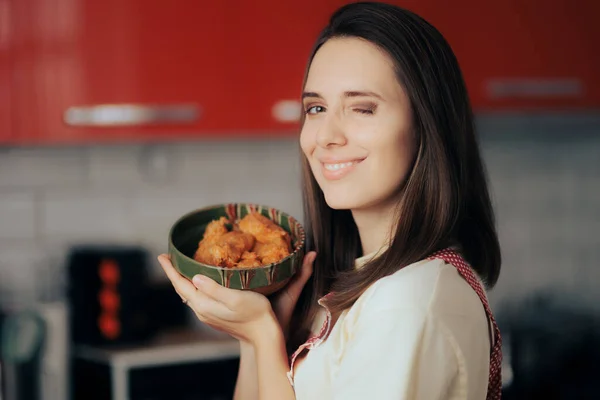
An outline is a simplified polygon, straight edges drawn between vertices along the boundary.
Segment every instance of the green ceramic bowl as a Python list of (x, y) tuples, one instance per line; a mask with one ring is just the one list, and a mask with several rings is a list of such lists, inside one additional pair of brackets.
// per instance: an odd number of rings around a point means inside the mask
[[(191, 280), (196, 274), (207, 276), (223, 286), (234, 289), (251, 290), (267, 295), (271, 294), (283, 288), (300, 268), (304, 255), (305, 232), (302, 226), (295, 218), (275, 208), (253, 204), (241, 203), (213, 205), (212, 206), (191, 212), (180, 218), (172, 227), (169, 236), (169, 252), (174, 267), (184, 276)], [(284, 229), (291, 235), (292, 245), (292, 254), (276, 263), (255, 268), (249, 268), (241, 269), (218, 267), (197, 262), (192, 258), (202, 237), (207, 224), (222, 217), (238, 221), (252, 211), (256, 211), (272, 220)]]

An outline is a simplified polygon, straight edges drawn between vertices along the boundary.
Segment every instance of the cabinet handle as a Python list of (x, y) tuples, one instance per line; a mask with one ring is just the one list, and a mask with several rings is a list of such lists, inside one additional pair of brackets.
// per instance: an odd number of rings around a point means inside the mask
[(498, 100), (508, 98), (529, 98), (533, 99), (556, 98), (579, 98), (583, 96), (584, 92), (584, 84), (579, 79), (575, 78), (508, 78), (504, 79), (500, 78), (494, 78), (487, 81), (487, 94), (490, 99)]
[(272, 115), (276, 121), (281, 122), (288, 123), (290, 122), (295, 123), (300, 121), (302, 114), (302, 103), (296, 100), (283, 100), (276, 102), (272, 109)]
[(107, 104), (105, 105), (83, 106), (76, 106), (68, 108), (65, 112), (63, 118), (66, 125), (73, 126), (93, 126), (104, 127), (150, 125), (157, 124), (189, 124), (198, 121), (200, 114), (200, 107), (194, 104), (164, 105), (117, 104)]

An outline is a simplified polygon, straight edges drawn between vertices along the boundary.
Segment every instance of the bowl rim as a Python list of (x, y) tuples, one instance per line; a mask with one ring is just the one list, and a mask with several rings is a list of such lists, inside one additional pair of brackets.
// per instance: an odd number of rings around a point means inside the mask
[[(168, 240), (170, 249), (174, 251), (181, 257), (201, 267), (207, 267), (215, 270), (226, 271), (246, 271), (266, 269), (282, 263), (287, 260), (292, 258), (302, 251), (305, 245), (305, 241), (306, 237), (303, 225), (294, 217), (290, 214), (275, 207), (254, 203), (249, 203), (240, 202), (236, 203), (223, 203), (215, 204), (190, 211), (179, 218), (176, 221), (170, 228)], [(217, 208), (226, 208), (231, 205), (236, 206), (240, 205), (253, 207), (255, 208), (272, 209), (276, 210), (288, 218), (293, 218), (298, 225), (299, 237), (299, 243), (290, 254), (279, 261), (258, 267), (242, 268), (238, 268), (222, 267), (201, 263), (181, 252), (172, 242), (173, 232), (180, 223), (191, 216), (199, 213)]]

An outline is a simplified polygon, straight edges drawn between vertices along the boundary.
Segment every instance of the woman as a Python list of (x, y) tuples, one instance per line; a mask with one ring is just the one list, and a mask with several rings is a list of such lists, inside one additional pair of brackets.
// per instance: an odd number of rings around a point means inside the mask
[[(479, 399), (500, 397), (500, 335), (485, 298), (482, 280), (491, 288), (497, 280), (500, 268), (500, 252), (485, 176), (475, 136), (472, 112), (461, 73), (452, 50), (437, 30), (415, 14), (387, 4), (356, 3), (339, 8), (319, 38), (310, 58), (302, 94), (304, 110), (300, 142), (303, 153), (306, 220), (310, 248), (299, 276), (271, 303), (259, 294), (226, 289), (198, 275), (191, 283), (175, 272), (165, 255), (158, 258), (176, 289), (202, 321), (241, 340), (241, 360), (235, 399)], [(286, 340), (293, 355), (288, 359)]]

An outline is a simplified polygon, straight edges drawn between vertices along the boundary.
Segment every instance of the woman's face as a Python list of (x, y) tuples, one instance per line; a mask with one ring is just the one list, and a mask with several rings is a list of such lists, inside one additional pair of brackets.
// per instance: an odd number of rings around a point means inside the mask
[(364, 40), (355, 38), (335, 38), (327, 41), (317, 52), (310, 67), (303, 95), (303, 105), (306, 117), (300, 136), (300, 145), (330, 208), (356, 210), (383, 206), (395, 200), (395, 196), (406, 178), (414, 158), (416, 145), (412, 128), (411, 107), (405, 91), (397, 80), (392, 59), (376, 46)]

